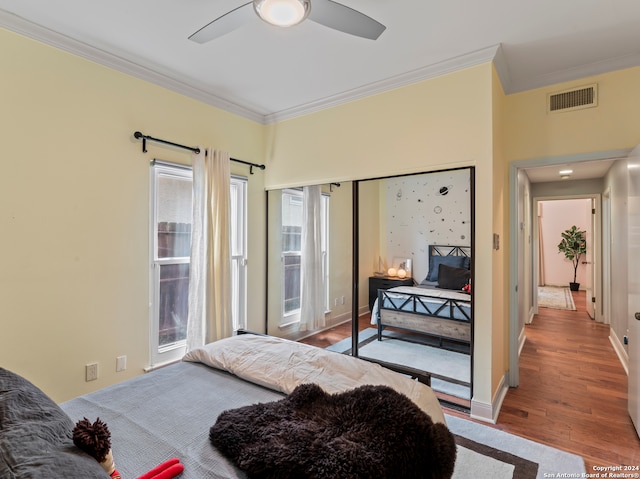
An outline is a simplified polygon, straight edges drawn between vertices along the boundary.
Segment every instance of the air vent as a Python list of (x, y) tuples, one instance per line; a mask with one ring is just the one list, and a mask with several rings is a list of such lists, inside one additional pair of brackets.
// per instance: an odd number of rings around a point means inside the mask
[(548, 112), (563, 112), (586, 108), (597, 107), (597, 84), (593, 84), (585, 87), (553, 93), (548, 95)]

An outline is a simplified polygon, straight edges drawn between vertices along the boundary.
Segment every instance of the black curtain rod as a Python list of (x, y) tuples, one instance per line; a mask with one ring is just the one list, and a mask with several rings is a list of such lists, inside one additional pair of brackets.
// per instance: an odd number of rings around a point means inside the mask
[[(191, 147), (179, 144), (165, 140), (152, 137), (148, 135), (145, 135), (137, 130), (134, 134), (135, 139), (142, 139), (142, 152), (145, 153), (147, 152), (146, 145), (147, 140), (161, 143), (184, 149), (191, 151), (197, 154), (201, 153), (199, 147)], [(253, 174), (253, 168), (256, 167), (262, 170), (266, 169), (264, 164), (257, 164), (233, 158), (230, 158), (230, 160), (236, 162), (244, 164), (250, 166), (250, 174)]]

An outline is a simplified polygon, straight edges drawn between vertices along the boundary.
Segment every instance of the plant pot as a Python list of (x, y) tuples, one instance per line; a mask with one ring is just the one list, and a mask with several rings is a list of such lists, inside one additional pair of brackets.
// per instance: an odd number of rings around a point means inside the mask
[(579, 289), (580, 283), (570, 282), (569, 284), (571, 292), (572, 291), (578, 291)]

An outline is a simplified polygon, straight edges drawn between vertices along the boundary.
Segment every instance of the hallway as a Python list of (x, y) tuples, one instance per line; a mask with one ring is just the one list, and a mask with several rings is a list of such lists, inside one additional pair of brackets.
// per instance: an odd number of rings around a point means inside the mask
[(509, 390), (503, 403), (496, 427), (505, 431), (584, 456), (587, 474), (594, 472), (593, 466), (622, 465), (640, 466), (640, 442), (627, 411), (627, 376), (609, 340), (609, 326), (592, 321), (585, 310), (585, 291), (573, 292), (577, 312), (540, 308), (532, 323), (525, 328), (526, 340), (520, 358), (520, 386)]

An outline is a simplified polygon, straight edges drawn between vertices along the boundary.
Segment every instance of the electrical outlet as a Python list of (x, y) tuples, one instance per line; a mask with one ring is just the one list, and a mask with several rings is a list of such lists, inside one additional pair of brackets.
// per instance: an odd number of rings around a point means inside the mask
[(628, 345), (628, 337), (625, 335), (623, 338), (623, 343), (624, 345)]
[(86, 380), (87, 382), (95, 380), (97, 380), (98, 376), (98, 363), (92, 363), (86, 365), (86, 371), (85, 369), (86, 376)]
[(126, 355), (122, 355), (124, 356), (118, 356), (116, 359), (116, 372), (120, 372), (126, 370), (126, 362), (127, 358)]
[(345, 298), (344, 294), (341, 298), (341, 304), (344, 305), (345, 303)]
[(335, 298), (334, 301), (334, 306), (338, 306), (338, 298)]

